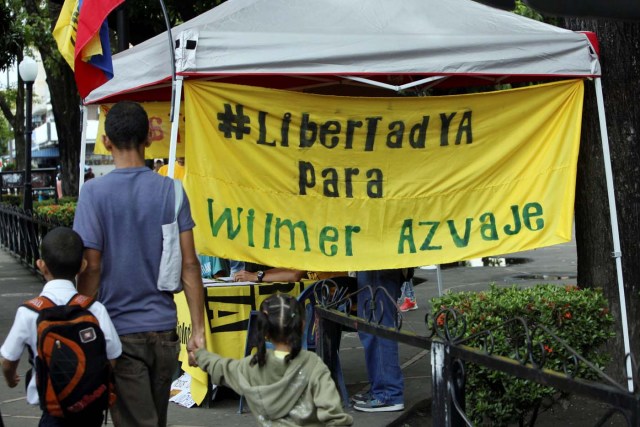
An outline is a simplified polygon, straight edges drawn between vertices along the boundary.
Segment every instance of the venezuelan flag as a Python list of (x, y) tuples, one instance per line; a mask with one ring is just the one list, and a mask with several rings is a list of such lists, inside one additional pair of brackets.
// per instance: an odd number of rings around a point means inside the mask
[(74, 71), (76, 83), (81, 97), (85, 97), (94, 89), (100, 86), (113, 77), (113, 70), (109, 39), (109, 32), (107, 16), (125, 0), (65, 0), (58, 20), (54, 29), (53, 34), (62, 55)]
[(77, 33), (77, 28), (80, 0), (66, 0), (63, 5), (57, 22), (53, 32), (53, 36), (56, 41), (59, 50), (63, 57), (72, 69), (74, 69), (75, 55), (75, 45)]

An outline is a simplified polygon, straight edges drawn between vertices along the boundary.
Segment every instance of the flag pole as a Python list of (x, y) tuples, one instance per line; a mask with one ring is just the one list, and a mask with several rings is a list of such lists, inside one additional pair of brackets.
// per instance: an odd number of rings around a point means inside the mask
[(165, 24), (167, 28), (167, 32), (169, 44), (169, 49), (171, 61), (172, 81), (172, 88), (171, 109), (170, 120), (173, 121), (174, 110), (173, 105), (174, 105), (176, 76), (175, 61), (174, 41), (172, 36), (170, 23), (167, 11), (165, 4), (163, 0), (159, 0), (162, 10), (164, 16)]
[[(174, 133), (173, 126), (177, 126), (177, 120), (174, 120), (175, 113), (176, 91), (176, 77), (174, 41), (172, 36), (170, 22), (165, 4), (163, 0), (159, 0), (165, 20), (165, 24), (167, 28), (167, 32), (169, 44), (170, 59), (172, 76), (172, 88), (171, 97), (170, 116), (170, 120), (172, 123), (172, 136)], [(171, 146), (168, 169), (168, 176), (174, 178), (175, 160), (175, 142), (172, 138), (171, 142)], [(176, 134), (177, 136), (177, 129)]]

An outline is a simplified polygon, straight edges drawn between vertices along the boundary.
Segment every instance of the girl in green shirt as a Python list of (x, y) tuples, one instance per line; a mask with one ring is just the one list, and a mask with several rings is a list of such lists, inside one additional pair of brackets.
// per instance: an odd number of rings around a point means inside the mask
[[(226, 385), (245, 397), (250, 408), (260, 425), (265, 426), (344, 426), (353, 424), (353, 418), (344, 412), (339, 394), (331, 377), (329, 369), (316, 354), (302, 349), (302, 342), (304, 322), (304, 305), (287, 294), (277, 294), (268, 298), (261, 304), (257, 319), (257, 332), (258, 342), (256, 354), (239, 360), (221, 357), (202, 348), (195, 350), (195, 356), (199, 367), (209, 373), (212, 383)], [(267, 349), (267, 340), (273, 344), (274, 349)]]

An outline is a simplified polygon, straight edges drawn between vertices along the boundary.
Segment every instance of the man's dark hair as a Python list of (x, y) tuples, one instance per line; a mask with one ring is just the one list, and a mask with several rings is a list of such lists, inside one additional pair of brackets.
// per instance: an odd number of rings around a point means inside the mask
[(112, 143), (119, 149), (134, 149), (147, 142), (149, 130), (148, 116), (146, 112), (139, 103), (128, 101), (123, 101), (115, 104), (108, 112), (105, 121), (105, 133)]
[(45, 262), (48, 269), (55, 279), (65, 279), (73, 281), (76, 275), (80, 270), (82, 265), (84, 246), (81, 238), (76, 232), (69, 228), (65, 227), (57, 227), (46, 234), (42, 241), (40, 250), (41, 254), (40, 258)]

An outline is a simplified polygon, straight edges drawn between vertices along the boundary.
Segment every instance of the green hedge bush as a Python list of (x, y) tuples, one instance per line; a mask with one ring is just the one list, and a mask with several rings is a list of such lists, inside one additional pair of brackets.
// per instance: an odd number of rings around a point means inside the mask
[(73, 201), (70, 201), (63, 204), (42, 204), (34, 207), (34, 213), (48, 220), (59, 223), (64, 226), (72, 227), (77, 203)]
[[(62, 225), (69, 227), (73, 226), (73, 221), (77, 204), (77, 197), (69, 196), (65, 196), (56, 203), (54, 199), (49, 199), (33, 202), (33, 211), (36, 216), (49, 221), (56, 222)], [(1, 203), (21, 207), (22, 205), (22, 195), (3, 195)]]
[(22, 196), (20, 195), (15, 195), (11, 194), (11, 195), (7, 194), (3, 194), (2, 197), (2, 201), (1, 201), (3, 204), (7, 204), (11, 206), (21, 206), (22, 204)]
[[(503, 288), (492, 285), (487, 292), (465, 292), (446, 295), (432, 299), (432, 312), (436, 315), (435, 322), (442, 327), (446, 321), (453, 328), (453, 317), (437, 313), (443, 309), (455, 309), (466, 319), (467, 327), (463, 337), (467, 338), (486, 330), (496, 328), (493, 332), (494, 345), (492, 354), (515, 358), (517, 349), (523, 354), (524, 343), (523, 334), (515, 333), (512, 327), (497, 328), (506, 321), (518, 317), (524, 318), (532, 331), (534, 355), (538, 361), (544, 352), (544, 368), (563, 372), (569, 357), (569, 352), (556, 340), (536, 326), (544, 325), (599, 369), (603, 369), (610, 359), (608, 352), (602, 350), (608, 340), (614, 336), (613, 321), (601, 289), (581, 289), (575, 286), (563, 286), (548, 284), (522, 289), (517, 287)], [(549, 387), (512, 377), (477, 365), (466, 364), (466, 411), (475, 425), (492, 426), (503, 426), (513, 423), (523, 425), (527, 419), (534, 418), (541, 407), (549, 406), (566, 396)], [(576, 377), (598, 381), (598, 374), (581, 362), (574, 371)], [(478, 336), (463, 344), (480, 348), (484, 342)], [(515, 326), (521, 333), (524, 328)]]

